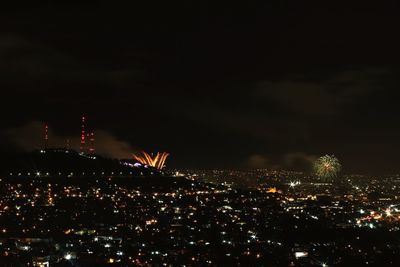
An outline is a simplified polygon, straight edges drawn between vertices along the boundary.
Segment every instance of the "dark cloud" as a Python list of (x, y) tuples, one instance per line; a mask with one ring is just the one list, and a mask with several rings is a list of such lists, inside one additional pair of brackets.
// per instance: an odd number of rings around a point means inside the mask
[(301, 152), (291, 152), (281, 155), (273, 154), (275, 155), (257, 154), (251, 155), (243, 162), (243, 167), (247, 168), (258, 169), (281, 169), (302, 171), (311, 172), (312, 170), (312, 163), (316, 160), (317, 156), (308, 154)]
[(296, 113), (304, 115), (314, 115), (318, 116), (333, 115), (339, 114), (343, 111), (343, 107), (356, 103), (358, 99), (368, 97), (375, 91), (379, 89), (378, 82), (384, 80), (387, 70), (381, 69), (369, 69), (365, 70), (359, 70), (343, 71), (322, 79), (318, 78), (311, 79), (306, 77), (291, 77), (278, 81), (268, 81), (260, 82), (255, 91), (255, 96), (264, 97), (273, 102), (280, 108), (292, 113)]
[(261, 155), (251, 155), (246, 161), (244, 165), (245, 167), (253, 169), (273, 169), (275, 166), (272, 165), (271, 161), (268, 157)]
[(313, 162), (318, 158), (314, 155), (310, 155), (302, 152), (293, 152), (285, 155), (284, 158), (283, 163), (284, 161), (284, 166), (286, 169), (297, 170), (304, 170), (311, 171)]

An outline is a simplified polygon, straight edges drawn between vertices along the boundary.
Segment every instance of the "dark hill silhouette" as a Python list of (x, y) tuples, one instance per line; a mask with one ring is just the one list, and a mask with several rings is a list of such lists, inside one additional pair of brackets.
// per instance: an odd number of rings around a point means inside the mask
[(48, 149), (46, 150), (39, 150), (7, 158), (9, 163), (2, 165), (2, 177), (8, 182), (14, 184), (24, 184), (28, 181), (35, 181), (36, 185), (42, 184), (43, 185), (51, 184), (62, 187), (73, 185), (83, 188), (88, 188), (92, 186), (99, 186), (105, 190), (115, 190), (116, 185), (132, 190), (136, 190), (152, 192), (174, 192), (177, 190), (193, 190), (193, 185), (198, 189), (206, 189), (209, 185), (200, 182), (196, 182), (183, 177), (174, 177), (150, 167), (138, 165), (132, 160), (120, 160), (107, 158), (97, 155), (89, 155), (79, 153), (73, 150), (59, 149)]
[(142, 166), (137, 166), (133, 167), (133, 162), (128, 160), (122, 161), (115, 159), (106, 158), (99, 155), (91, 155), (79, 153), (73, 150), (61, 149), (48, 149), (46, 150), (36, 150), (32, 152), (9, 157), (1, 167), (1, 174), (8, 176), (67, 176), (72, 174), (72, 176), (105, 176), (109, 175), (118, 176), (156, 176), (162, 174), (156, 170)]

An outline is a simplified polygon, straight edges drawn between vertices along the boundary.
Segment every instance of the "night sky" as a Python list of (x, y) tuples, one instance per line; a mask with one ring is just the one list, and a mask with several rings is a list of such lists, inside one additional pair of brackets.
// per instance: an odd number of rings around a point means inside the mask
[(129, 153), (142, 150), (171, 152), (168, 167), (229, 168), (263, 168), (305, 169), (316, 156), (333, 153), (341, 160), (345, 172), (372, 174), (400, 172), (400, 99), (397, 92), (400, 88), (398, 4), (365, 5), (319, 6), (296, 1), (281, 1), (277, 4), (255, 4), (251, 1), (215, 5), (214, 1), (164, 1), (126, 7), (113, 1), (95, 1), (84, 4), (71, 1), (49, 1), (42, 5), (4, 8), (0, 12), (0, 30), (1, 146), (5, 154), (40, 147), (43, 122), (48, 122), (51, 130), (50, 145), (62, 146), (68, 137), (76, 147), (80, 129), (80, 116), (86, 113), (91, 128), (96, 131), (99, 153), (117, 157), (129, 157)]

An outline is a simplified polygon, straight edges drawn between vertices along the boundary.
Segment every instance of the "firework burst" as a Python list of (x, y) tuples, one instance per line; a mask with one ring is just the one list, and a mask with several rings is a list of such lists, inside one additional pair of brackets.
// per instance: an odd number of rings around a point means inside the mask
[(164, 168), (166, 160), (169, 155), (169, 154), (165, 152), (161, 153), (157, 153), (156, 156), (152, 156), (145, 152), (142, 152), (143, 155), (141, 156), (136, 155), (132, 155), (134, 159), (138, 161), (139, 163), (153, 167), (160, 170)]
[(323, 179), (329, 179), (337, 177), (338, 173), (341, 171), (342, 167), (339, 161), (335, 156), (331, 155), (326, 155), (317, 159), (314, 164), (314, 171), (317, 176)]

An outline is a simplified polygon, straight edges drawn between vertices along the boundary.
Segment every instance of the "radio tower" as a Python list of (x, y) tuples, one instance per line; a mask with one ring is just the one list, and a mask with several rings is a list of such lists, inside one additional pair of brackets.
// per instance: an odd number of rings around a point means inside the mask
[(81, 121), (82, 125), (81, 123), (81, 129), (80, 152), (86, 152), (86, 138), (85, 123), (86, 119), (85, 116), (82, 116)]
[(44, 149), (48, 149), (48, 143), (49, 139), (48, 130), (48, 126), (47, 122), (44, 126)]
[(95, 139), (94, 132), (91, 132), (89, 136), (90, 143), (89, 152), (90, 154), (94, 154), (95, 152)]

